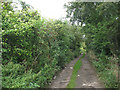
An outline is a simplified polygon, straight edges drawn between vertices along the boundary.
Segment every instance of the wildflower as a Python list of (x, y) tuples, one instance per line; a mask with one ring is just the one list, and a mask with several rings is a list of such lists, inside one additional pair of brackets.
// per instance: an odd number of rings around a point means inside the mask
[(16, 26), (17, 25), (14, 25), (14, 29)]
[(13, 12), (9, 11), (9, 14)]

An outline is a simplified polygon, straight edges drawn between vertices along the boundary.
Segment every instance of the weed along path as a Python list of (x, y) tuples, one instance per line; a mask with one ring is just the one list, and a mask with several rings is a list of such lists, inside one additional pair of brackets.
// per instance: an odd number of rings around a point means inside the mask
[(101, 82), (97, 76), (97, 75), (94, 69), (91, 65), (86, 55), (82, 55), (84, 56), (80, 56), (74, 60), (71, 61), (66, 67), (66, 68), (61, 71), (51, 83), (50, 88), (104, 88), (104, 86)]

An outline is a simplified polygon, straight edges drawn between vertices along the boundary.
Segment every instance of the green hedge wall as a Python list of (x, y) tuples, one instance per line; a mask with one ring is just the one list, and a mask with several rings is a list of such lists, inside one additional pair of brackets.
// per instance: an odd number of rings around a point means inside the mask
[(41, 17), (41, 16), (37, 11), (29, 9), (25, 10), (16, 10), (14, 11), (11, 5), (11, 3), (3, 3), (2, 6), (3, 8), (2, 15), (2, 59), (3, 57), (2, 64), (2, 71), (3, 75), (2, 82), (3, 87), (8, 88), (26, 88), (45, 87), (51, 81), (57, 71), (64, 67), (66, 63), (67, 63), (75, 57), (79, 56), (80, 52), (81, 38), (81, 34), (80, 32), (81, 28), (76, 27), (78, 26), (73, 26), (66, 22), (66, 21), (62, 22), (61, 20), (46, 20), (46, 19)]

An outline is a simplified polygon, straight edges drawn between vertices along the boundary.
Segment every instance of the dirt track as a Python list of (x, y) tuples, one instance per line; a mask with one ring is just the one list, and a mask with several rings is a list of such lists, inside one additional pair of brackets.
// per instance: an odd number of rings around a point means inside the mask
[(62, 70), (58, 75), (57, 77), (56, 75), (56, 77), (52, 82), (50, 86), (50, 88), (66, 88), (66, 87), (69, 82), (70, 78), (72, 74), (73, 67), (77, 60), (79, 60), (80, 57), (79, 57), (75, 59), (70, 62), (65, 68), (65, 69)]
[[(85, 56), (82, 60), (82, 65), (79, 71), (78, 70), (78, 75), (76, 81), (75, 81), (76, 83), (76, 87), (74, 88), (104, 88), (104, 86), (101, 82), (97, 76), (97, 75), (94, 69), (91, 65), (89, 61), (88, 60), (87, 56)], [(77, 58), (69, 63), (66, 67), (66, 68), (61, 71), (55, 78), (51, 83), (50, 88), (66, 88), (66, 87), (70, 80), (70, 78), (72, 74), (73, 67), (77, 60), (79, 60), (80, 57)]]
[(82, 65), (79, 71), (78, 70), (78, 75), (76, 81), (76, 87), (74, 88), (106, 88), (104, 86), (99, 79), (96, 73), (94, 68), (92, 67), (90, 61), (89, 63), (88, 59), (86, 55), (83, 60), (82, 58)]

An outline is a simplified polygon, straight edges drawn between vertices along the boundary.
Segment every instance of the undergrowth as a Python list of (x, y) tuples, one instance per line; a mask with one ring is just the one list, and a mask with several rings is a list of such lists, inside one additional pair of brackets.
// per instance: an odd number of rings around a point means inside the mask
[[(106, 88), (118, 88), (118, 68), (117, 63), (118, 59), (113, 57), (108, 57), (103, 54), (97, 56), (96, 57), (94, 55), (88, 55), (91, 56), (91, 57), (88, 58), (91, 60), (91, 61), (97, 72), (99, 76), (99, 77), (104, 84)], [(94, 58), (92, 57), (93, 56), (94, 56)]]

